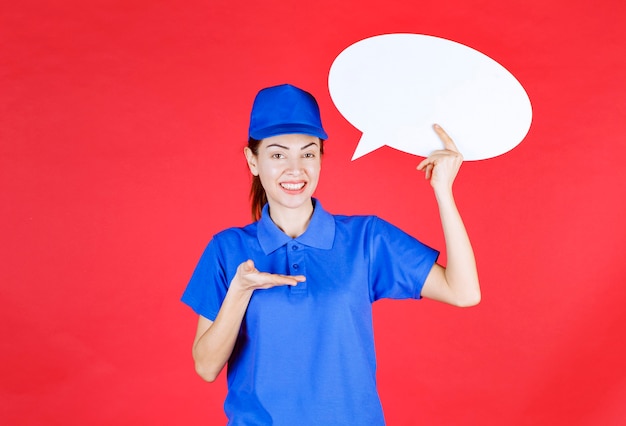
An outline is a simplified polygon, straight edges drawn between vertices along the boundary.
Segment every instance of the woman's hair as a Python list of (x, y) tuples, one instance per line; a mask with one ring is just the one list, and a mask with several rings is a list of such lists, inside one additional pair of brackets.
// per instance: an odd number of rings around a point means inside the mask
[[(252, 220), (256, 221), (260, 219), (263, 207), (267, 202), (267, 197), (258, 175), (256, 177), (253, 174), (250, 192), (251, 212)], [(248, 143), (248, 147), (256, 157), (258, 154), (258, 150), (261, 140), (249, 138)], [(323, 140), (320, 139), (320, 154), (323, 154)]]

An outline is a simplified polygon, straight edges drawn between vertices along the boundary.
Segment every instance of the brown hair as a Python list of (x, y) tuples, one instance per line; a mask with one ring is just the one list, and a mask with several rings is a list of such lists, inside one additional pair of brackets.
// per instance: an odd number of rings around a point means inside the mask
[[(252, 220), (256, 221), (260, 219), (263, 207), (267, 202), (267, 197), (258, 174), (257, 176), (252, 176), (252, 182), (249, 196), (251, 204), (251, 210)], [(257, 156), (259, 146), (262, 140), (258, 140), (253, 138), (249, 138), (248, 143), (248, 147), (255, 156)], [(320, 139), (320, 154), (323, 154), (323, 140)]]

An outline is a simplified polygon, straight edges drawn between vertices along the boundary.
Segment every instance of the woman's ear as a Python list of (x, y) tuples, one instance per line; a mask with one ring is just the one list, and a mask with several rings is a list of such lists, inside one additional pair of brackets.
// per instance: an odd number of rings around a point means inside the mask
[(254, 176), (258, 176), (257, 163), (257, 157), (252, 151), (249, 147), (245, 147), (244, 150), (244, 154), (245, 154), (249, 169)]

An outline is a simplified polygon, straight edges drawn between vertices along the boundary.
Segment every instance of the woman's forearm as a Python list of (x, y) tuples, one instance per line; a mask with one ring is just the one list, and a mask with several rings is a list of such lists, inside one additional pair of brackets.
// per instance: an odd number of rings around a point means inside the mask
[(197, 373), (207, 381), (214, 381), (228, 361), (231, 355), (253, 292), (259, 289), (267, 289), (278, 286), (295, 285), (307, 279), (301, 275), (293, 276), (261, 272), (257, 270), (252, 259), (240, 264), (234, 277), (231, 282), (214, 323), (201, 317), (199, 323), (193, 347), (193, 355)]
[(457, 301), (459, 306), (471, 306), (480, 302), (481, 295), (476, 264), (474, 254), (470, 240), (455, 202), (451, 188), (434, 192), (438, 203), (445, 241), (447, 258), (445, 273), (446, 280)]
[(208, 322), (208, 328), (203, 332), (199, 329), (199, 335), (194, 343), (193, 350), (193, 356), (197, 373), (205, 380), (214, 381), (226, 364), (232, 353), (246, 311), (253, 292), (252, 290), (241, 290), (231, 284), (218, 314), (213, 323)]

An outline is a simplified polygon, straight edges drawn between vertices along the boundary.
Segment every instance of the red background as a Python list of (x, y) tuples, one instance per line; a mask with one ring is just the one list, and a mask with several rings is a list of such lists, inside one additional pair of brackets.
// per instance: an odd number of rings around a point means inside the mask
[(0, 423), (10, 425), (120, 425), (223, 424), (224, 375), (212, 385), (194, 375), (190, 352), (197, 317), (178, 300), (204, 246), (215, 231), (249, 222), (247, 195), (249, 179), (242, 154), (252, 96), (263, 86), (287, 82), (302, 86), (318, 96), (329, 137), (318, 196), (332, 213), (377, 213), (436, 248), (443, 245), (432, 189), (415, 170), (419, 158), (385, 147), (350, 163), (360, 135), (334, 108), (327, 90), (327, 74), (333, 60), (344, 48), (361, 39), (389, 32), (423, 33), (455, 40), (481, 51), (507, 67), (525, 87), (533, 104), (533, 123), (526, 140), (513, 151), (493, 159), (464, 164), (456, 184), (457, 200), (476, 248), (484, 299), (478, 307), (462, 310), (429, 301), (384, 301), (375, 305), (380, 391), (389, 425), (626, 425), (626, 266), (626, 189), (624, 168), (626, 123), (626, 6), (620, 1), (479, 0), (260, 2), (141, 0), (49, 1), (4, 1), (0, 18), (0, 174), (1, 193), (0, 298)]

